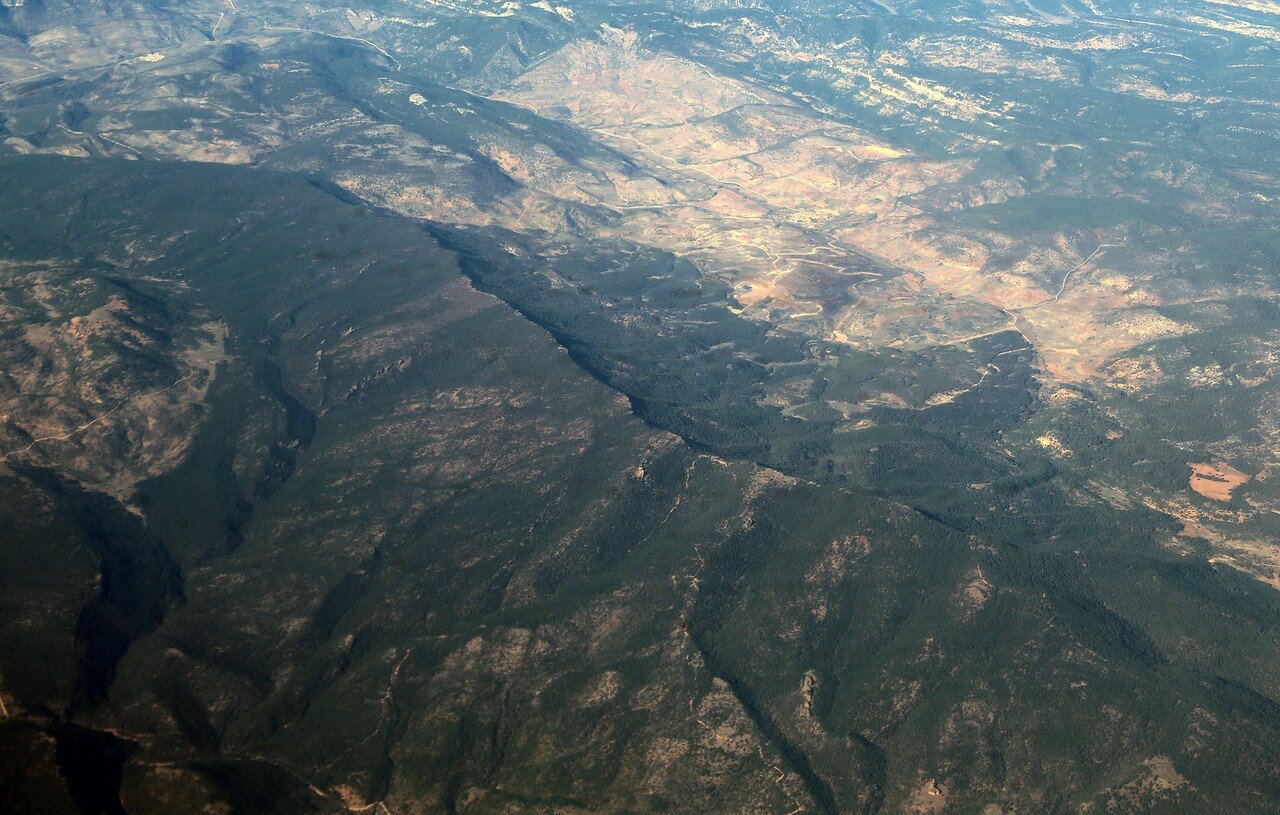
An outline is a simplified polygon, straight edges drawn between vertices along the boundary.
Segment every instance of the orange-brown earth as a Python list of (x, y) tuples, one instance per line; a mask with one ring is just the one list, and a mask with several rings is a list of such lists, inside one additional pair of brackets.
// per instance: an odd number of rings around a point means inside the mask
[(1194, 463), (1188, 462), (1191, 472), (1189, 483), (1190, 488), (1204, 497), (1219, 501), (1231, 501), (1233, 491), (1250, 480), (1250, 476), (1225, 463)]
[[(558, 228), (545, 214), (544, 197), (594, 198), (622, 215), (613, 235), (657, 246), (692, 260), (705, 274), (728, 281), (743, 315), (859, 347), (916, 347), (963, 342), (1007, 329), (1019, 330), (1034, 346), (1049, 376), (1068, 383), (1101, 377), (1107, 361), (1139, 343), (1192, 330), (1153, 312), (1162, 301), (1139, 281), (1106, 271), (1108, 261), (1125, 256), (1125, 248), (1107, 235), (1060, 235), (1050, 246), (1028, 246), (1008, 235), (947, 227), (933, 210), (974, 167), (973, 158), (928, 159), (752, 83), (717, 73), (687, 59), (649, 49), (635, 32), (604, 28), (598, 40), (573, 42), (492, 95), (547, 116), (568, 119), (632, 159), (663, 186), (613, 188), (555, 185), (554, 174), (534, 178), (515, 216), (521, 227)], [(1025, 194), (1016, 180), (993, 178), (965, 191), (963, 207), (997, 202)], [(959, 102), (924, 82), (905, 82), (924, 102), (954, 113)], [(1003, 256), (1021, 256), (1012, 266)]]

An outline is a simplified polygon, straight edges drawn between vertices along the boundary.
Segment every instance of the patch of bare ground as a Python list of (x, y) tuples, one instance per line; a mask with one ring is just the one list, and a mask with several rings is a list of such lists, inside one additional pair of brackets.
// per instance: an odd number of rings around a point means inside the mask
[(804, 715), (807, 717), (812, 717), (814, 700), (818, 685), (817, 673), (812, 670), (808, 670), (805, 674), (802, 680), (800, 692)]
[[(586, 678), (569, 707), (548, 707), (543, 695), (551, 687), (579, 681), (563, 671), (569, 657), (582, 660), (583, 634), (596, 627), (598, 618), (609, 614), (608, 604), (585, 609), (569, 621), (527, 629), (497, 629), (460, 645), (442, 661), (429, 685), (442, 695), (419, 726), (430, 732), (438, 727), (454, 725), (464, 709), (471, 715), (504, 715), (494, 708), (492, 684), (514, 689), (508, 696), (518, 713), (510, 720), (514, 735), (540, 754), (579, 755), (585, 751), (614, 754), (619, 765), (609, 773), (615, 780), (602, 792), (601, 809), (624, 811), (638, 791), (651, 794), (696, 794), (712, 783), (737, 811), (793, 811), (807, 800), (802, 783), (763, 739), (727, 683), (706, 675), (706, 665), (680, 630), (644, 651), (649, 670), (626, 679), (611, 669)], [(631, 715), (644, 710), (647, 723), (621, 741), (618, 717)], [(581, 731), (556, 725), (579, 711), (593, 725)], [(500, 778), (493, 787), (478, 786), (467, 792), (474, 801), (504, 790)], [(612, 647), (630, 647), (628, 629)], [(394, 790), (388, 801), (395, 812), (400, 802)], [(704, 676), (703, 681), (689, 685), (690, 673)]]
[(1223, 462), (1207, 463), (1197, 463), (1187, 462), (1191, 472), (1189, 483), (1190, 488), (1204, 497), (1219, 501), (1231, 501), (1233, 491), (1250, 480), (1250, 476)]
[(1047, 433), (1039, 436), (1035, 439), (1036, 444), (1047, 451), (1055, 457), (1066, 458), (1074, 456), (1074, 452), (1065, 446), (1061, 440), (1055, 435), (1051, 433)]
[(947, 811), (948, 790), (935, 779), (926, 779), (913, 791), (904, 808), (904, 812), (910, 815), (933, 815)]
[[(6, 286), (0, 293), (0, 329), (10, 336), (0, 381), (0, 464), (25, 461), (61, 467), (92, 487), (123, 497), (142, 479), (157, 475), (179, 463), (198, 427), (203, 402), (218, 365), (225, 357), (226, 325), (212, 321), (171, 337), (167, 317), (92, 277), (68, 274), (55, 264), (9, 264), (4, 269)], [(157, 369), (170, 371), (167, 376), (138, 377), (121, 365), (127, 354), (148, 357)]]
[[(670, 190), (683, 190), (683, 202), (660, 206), (635, 204), (604, 195), (600, 201), (623, 215), (613, 235), (667, 249), (693, 261), (705, 274), (728, 281), (734, 290), (734, 308), (750, 318), (780, 323), (818, 335), (831, 334), (855, 285), (883, 276), (872, 256), (832, 231), (840, 225), (886, 218), (904, 198), (941, 181), (957, 181), (968, 165), (964, 162), (929, 162), (854, 128), (803, 108), (769, 90), (719, 74), (688, 60), (648, 49), (635, 33), (604, 29), (598, 40), (572, 43), (494, 95), (550, 116), (569, 118), (633, 160)], [(872, 291), (863, 310), (882, 308), (889, 298)], [(545, 181), (538, 181), (539, 192), (555, 194)]]
[(1161, 499), (1147, 497), (1142, 501), (1147, 507), (1176, 519), (1182, 526), (1176, 539), (1167, 542), (1169, 548), (1182, 554), (1190, 554), (1192, 550), (1187, 545), (1190, 540), (1197, 539), (1212, 544), (1213, 552), (1208, 559), (1210, 563), (1229, 567), (1280, 590), (1280, 547), (1270, 541), (1252, 539), (1239, 532), (1239, 525), (1250, 517), (1248, 512), (1237, 512), (1223, 508), (1196, 506), (1188, 499), (1176, 497)]
[(1226, 565), (1280, 590), (1280, 548), (1270, 543), (1241, 540), (1220, 540), (1219, 553), (1208, 558), (1211, 563)]
[(1164, 755), (1158, 755), (1145, 760), (1140, 766), (1137, 776), (1123, 785), (1111, 791), (1108, 796), (1108, 809), (1115, 811), (1132, 811), (1141, 806), (1149, 806), (1153, 803), (1170, 800), (1184, 793), (1194, 791), (1194, 787), (1178, 772), (1171, 759)]
[(966, 575), (964, 583), (961, 587), (960, 600), (961, 605), (967, 616), (975, 613), (985, 607), (994, 591), (994, 587), (988, 579), (981, 565), (975, 564)]
[(679, 124), (697, 116), (713, 116), (752, 102), (780, 102), (783, 98), (716, 75), (699, 64), (681, 58), (644, 49), (637, 33), (604, 26), (599, 31), (599, 39), (575, 41), (516, 80), (502, 96), (540, 111), (555, 107), (565, 110), (574, 119), (593, 127)]

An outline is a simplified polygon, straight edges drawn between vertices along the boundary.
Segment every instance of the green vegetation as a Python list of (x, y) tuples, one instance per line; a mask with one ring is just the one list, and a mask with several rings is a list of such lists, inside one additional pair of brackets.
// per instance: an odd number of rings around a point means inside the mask
[(617, 2), (301, 5), (148, 2), (88, 8), (32, 0), (0, 7), (0, 810), (22, 813), (932, 813), (1280, 813), (1280, 559), (1274, 553), (1280, 511), (1275, 113), (1278, 49), (1267, 12), (1231, 6), (1057, 2)]

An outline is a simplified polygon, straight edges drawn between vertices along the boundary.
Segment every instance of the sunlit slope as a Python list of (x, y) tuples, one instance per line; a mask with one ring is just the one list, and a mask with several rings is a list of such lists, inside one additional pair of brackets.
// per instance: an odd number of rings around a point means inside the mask
[[(0, 142), (6, 155), (68, 153), (84, 160), (9, 159), (3, 186), (4, 449), (8, 538), (0, 695), (13, 714), (6, 751), (34, 756), (26, 800), (115, 795), (114, 781), (87, 789), (75, 766), (118, 769), (129, 812), (203, 806), (440, 811), (1273, 811), (1277, 517), (1276, 109), (1277, 11), (1265, 2), (882, 3), (384, 3), (333, 9), (291, 3), (107, 6), (82, 14), (53, 3), (0, 9)], [(89, 756), (58, 775), (58, 753)]]

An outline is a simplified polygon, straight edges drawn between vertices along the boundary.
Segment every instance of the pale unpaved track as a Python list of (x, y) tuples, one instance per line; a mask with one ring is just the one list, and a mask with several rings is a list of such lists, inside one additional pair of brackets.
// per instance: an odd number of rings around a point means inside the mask
[(64, 434), (41, 437), (35, 439), (25, 447), (0, 456), (0, 461), (4, 461), (11, 456), (25, 454), (41, 443), (52, 441), (67, 441), (84, 431), (98, 424), (132, 402), (162, 394), (197, 376), (199, 372), (188, 375), (176, 381), (167, 387), (154, 391), (129, 397), (123, 400), (106, 412)]
[(1071, 277), (1074, 273), (1090, 263), (1098, 254), (1109, 248), (1121, 248), (1123, 244), (1108, 244), (1104, 243), (1099, 245), (1094, 251), (1080, 263), (1068, 271), (1065, 275), (1058, 291), (1050, 302), (1055, 304), (1059, 302), (1066, 289)]
[(1003, 309), (1008, 313), (1015, 315), (1019, 313), (1028, 311), (1059, 303), (1066, 290), (1073, 275), (1093, 261), (1100, 253), (1110, 248), (1123, 248), (1126, 244), (1118, 244), (1102, 243), (1094, 251), (1078, 264), (1067, 271), (1064, 275), (1058, 290), (1054, 295), (1039, 302), (1014, 308)]
[(292, 33), (300, 33), (359, 43), (368, 46), (393, 62), (395, 70), (400, 70), (401, 64), (397, 58), (378, 45), (364, 38), (345, 36), (317, 30), (283, 26), (268, 25), (264, 23), (263, 28), (264, 32), (276, 31)]

